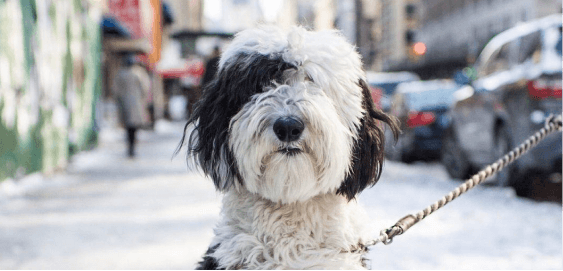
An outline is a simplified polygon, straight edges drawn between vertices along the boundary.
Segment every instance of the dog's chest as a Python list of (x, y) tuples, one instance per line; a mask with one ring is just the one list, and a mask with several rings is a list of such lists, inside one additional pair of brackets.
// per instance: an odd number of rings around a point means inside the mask
[(367, 251), (360, 245), (370, 237), (366, 227), (366, 215), (354, 202), (349, 203), (344, 199), (335, 195), (328, 195), (318, 196), (307, 202), (284, 205), (276, 204), (247, 193), (243, 195), (239, 193), (226, 193), (223, 203), (223, 218), (216, 229), (216, 236), (213, 243), (219, 245), (213, 255), (221, 266), (258, 269), (286, 268), (295, 269), (314, 269), (363, 268), (362, 254)]

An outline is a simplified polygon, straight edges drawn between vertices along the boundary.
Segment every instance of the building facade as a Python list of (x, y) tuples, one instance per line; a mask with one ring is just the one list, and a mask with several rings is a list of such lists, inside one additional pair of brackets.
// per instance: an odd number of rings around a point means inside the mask
[(379, 0), (380, 10), (376, 23), (376, 48), (377, 54), (374, 65), (376, 70), (390, 70), (398, 63), (407, 60), (413, 61), (410, 55), (411, 45), (415, 40), (416, 32), (420, 26), (421, 14), (420, 0)]
[(311, 29), (317, 30), (338, 29), (346, 37), (348, 41), (356, 45), (358, 50), (362, 57), (365, 69), (372, 69), (377, 51), (376, 45), (377, 31), (377, 20), (380, 15), (380, 1), (376, 0), (322, 0), (310, 1), (299, 1), (297, 6), (298, 10), (298, 23)]
[(97, 141), (97, 106), (101, 90), (100, 78), (101, 40), (100, 22), (102, 15), (99, 1), (51, 1), (7, 0), (0, 2), (0, 181), (9, 178), (17, 179), (34, 172), (52, 173), (65, 168), (71, 156), (76, 152), (93, 147)]
[(174, 18), (174, 21), (169, 28), (170, 33), (172, 33), (183, 30), (200, 31), (203, 29), (203, 0), (165, 0), (165, 3), (167, 3), (171, 11)]
[[(519, 23), (561, 12), (562, 0), (421, 0), (419, 4), (420, 19), (414, 29), (414, 41), (420, 41), (427, 45), (427, 54), (417, 59), (410, 59), (403, 52), (391, 51), (387, 54), (381, 54), (381, 69), (390, 71), (399, 70), (412, 70), (418, 72), (423, 78), (440, 77), (449, 77), (455, 70), (472, 64), (482, 49), (493, 36)], [(402, 20), (396, 19), (385, 19), (386, 16), (402, 16), (395, 11), (402, 9), (397, 6), (399, 1), (382, 0), (382, 25), (383, 33), (380, 42), (384, 44), (383, 48), (392, 48), (389, 43), (395, 42), (396, 47), (400, 45), (402, 25), (388, 25), (393, 22), (401, 24)]]

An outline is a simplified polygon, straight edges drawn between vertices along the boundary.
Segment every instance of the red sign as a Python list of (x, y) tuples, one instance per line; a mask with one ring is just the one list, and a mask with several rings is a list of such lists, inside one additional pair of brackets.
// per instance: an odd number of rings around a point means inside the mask
[(124, 25), (131, 34), (133, 39), (140, 38), (144, 36), (142, 31), (140, 7), (140, 0), (108, 0), (108, 6), (110, 13), (114, 15), (116, 19)]

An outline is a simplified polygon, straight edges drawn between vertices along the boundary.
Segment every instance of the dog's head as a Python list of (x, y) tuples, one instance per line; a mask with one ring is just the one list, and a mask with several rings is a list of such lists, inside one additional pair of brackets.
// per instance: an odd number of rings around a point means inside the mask
[(359, 54), (337, 31), (311, 32), (297, 26), (287, 34), (271, 26), (239, 32), (221, 57), (218, 71), (214, 80), (204, 87), (203, 94), (187, 124), (184, 136), (189, 135), (187, 143), (189, 160), (200, 166), (206, 175), (212, 178), (218, 190), (245, 189), (275, 202), (288, 203), (306, 200), (322, 193), (338, 193), (352, 199), (365, 188), (375, 184), (379, 178), (383, 161), (384, 135), (381, 122), (388, 123), (396, 136), (398, 128), (395, 120), (376, 108), (372, 101)]

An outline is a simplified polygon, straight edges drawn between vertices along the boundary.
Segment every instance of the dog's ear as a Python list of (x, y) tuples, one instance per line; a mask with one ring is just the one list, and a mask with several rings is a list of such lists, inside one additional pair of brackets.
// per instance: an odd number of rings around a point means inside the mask
[[(233, 153), (228, 144), (231, 120), (251, 98), (254, 94), (262, 92), (267, 85), (271, 85), (273, 81), (279, 81), (284, 71), (292, 66), (285, 62), (280, 57), (272, 57), (265, 55), (241, 53), (231, 58), (227, 59), (215, 76), (213, 80), (203, 87), (203, 92), (201, 98), (194, 107), (194, 111), (190, 117), (184, 131), (184, 135), (179, 147), (181, 148), (188, 133), (188, 161), (192, 161), (198, 164), (206, 175), (212, 178), (216, 187), (220, 191), (227, 191), (235, 182), (235, 178), (241, 184), (243, 184)], [(194, 130), (188, 131), (191, 126)]]
[(363, 100), (361, 104), (366, 113), (360, 121), (360, 126), (358, 127), (357, 136), (353, 149), (350, 173), (340, 187), (336, 193), (346, 196), (348, 200), (352, 199), (367, 187), (375, 185), (380, 176), (384, 157), (384, 143), (385, 141), (382, 122), (387, 123), (393, 133), (396, 141), (400, 132), (398, 122), (393, 116), (388, 115), (376, 107), (371, 97), (370, 91), (366, 82), (360, 79), (358, 84), (362, 89)]
[(234, 183), (236, 178), (241, 181), (237, 168), (236, 162), (231, 151), (228, 147), (228, 142), (229, 122), (231, 113), (226, 98), (226, 94), (221, 91), (224, 84), (221, 72), (219, 71), (216, 77), (202, 88), (202, 96), (195, 106), (193, 112), (190, 116), (184, 129), (184, 133), (177, 151), (177, 153), (184, 144), (187, 139), (187, 154), (188, 166), (193, 169), (199, 166), (207, 176), (211, 177), (218, 191), (227, 191)]

